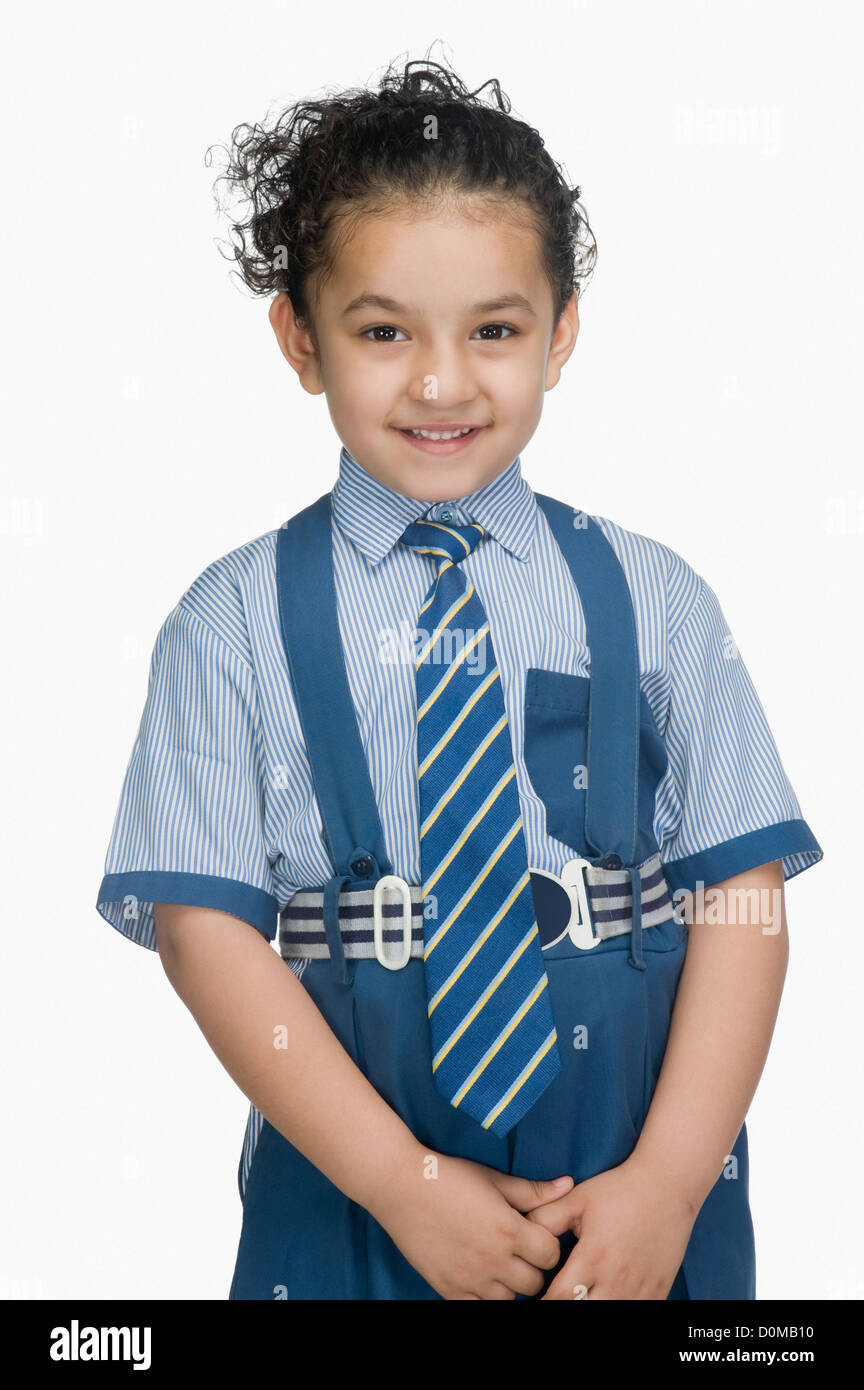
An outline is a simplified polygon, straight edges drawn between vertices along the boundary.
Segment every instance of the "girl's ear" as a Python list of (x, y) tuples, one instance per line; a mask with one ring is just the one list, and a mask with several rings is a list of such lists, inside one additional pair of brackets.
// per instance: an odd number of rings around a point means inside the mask
[(302, 387), (311, 394), (322, 394), (324, 389), (320, 371), (320, 358), (313, 338), (308, 330), (298, 325), (290, 297), (284, 292), (280, 292), (271, 300), (268, 316), (282, 354), (298, 374)]
[(546, 379), (545, 390), (552, 389), (558, 382), (562, 368), (573, 351), (579, 331), (579, 320), (577, 296), (575, 290), (559, 318), (553, 333), (547, 360)]

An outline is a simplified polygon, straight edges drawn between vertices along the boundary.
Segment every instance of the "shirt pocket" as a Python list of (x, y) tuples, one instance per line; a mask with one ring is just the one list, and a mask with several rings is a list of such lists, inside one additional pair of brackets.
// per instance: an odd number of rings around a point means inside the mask
[(524, 713), (523, 759), (533, 788), (545, 807), (547, 833), (582, 854), (587, 852), (584, 836), (587, 775), (587, 742), (590, 677), (530, 667), (526, 674)]
[[(593, 854), (585, 839), (586, 792), (588, 781), (587, 750), (590, 677), (532, 667), (526, 671), (524, 718), (523, 759), (533, 789), (545, 807), (547, 834), (568, 846), (580, 857)], [(658, 851), (653, 826), (656, 790), (667, 768), (666, 750), (644, 692), (640, 690), (640, 733), (637, 841), (634, 862), (639, 864)]]

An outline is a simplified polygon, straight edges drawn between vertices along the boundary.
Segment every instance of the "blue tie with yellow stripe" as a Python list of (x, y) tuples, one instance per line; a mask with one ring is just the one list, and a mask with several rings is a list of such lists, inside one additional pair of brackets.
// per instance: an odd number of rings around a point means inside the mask
[(424, 964), (435, 1085), (450, 1103), (503, 1137), (531, 1107), (562, 1067), (535, 915), (509, 727), (487, 617), (476, 591), (458, 566), (487, 532), (477, 523), (457, 525), (421, 519), (409, 525), (399, 539), (412, 550), (437, 557), (438, 572), (419, 613), (416, 669), (420, 848), (424, 901), (437, 909), (429, 916), (424, 909)]

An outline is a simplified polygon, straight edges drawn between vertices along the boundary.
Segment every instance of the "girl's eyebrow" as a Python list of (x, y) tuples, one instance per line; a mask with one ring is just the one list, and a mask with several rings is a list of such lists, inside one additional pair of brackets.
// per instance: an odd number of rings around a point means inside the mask
[[(388, 297), (368, 292), (364, 292), (352, 299), (342, 313), (342, 318), (362, 308), (374, 307), (395, 314), (409, 314), (413, 312), (410, 308)], [(510, 308), (519, 308), (536, 317), (535, 311), (527, 298), (517, 293), (510, 293), (488, 301), (478, 302), (469, 307), (468, 311), (472, 314), (489, 313)]]

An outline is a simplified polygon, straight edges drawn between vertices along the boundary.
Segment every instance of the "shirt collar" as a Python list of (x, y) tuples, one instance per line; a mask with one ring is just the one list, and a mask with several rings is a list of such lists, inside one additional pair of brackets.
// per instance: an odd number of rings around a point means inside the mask
[[(433, 504), (401, 493), (374, 478), (343, 446), (340, 453), (338, 476), (332, 491), (332, 505), (337, 524), (371, 562), (376, 563), (392, 549), (407, 526), (427, 513)], [(537, 503), (533, 492), (521, 473), (521, 456), (517, 456), (503, 472), (475, 492), (452, 501), (467, 521), (476, 520), (499, 543), (521, 560), (528, 558), (536, 526)]]

